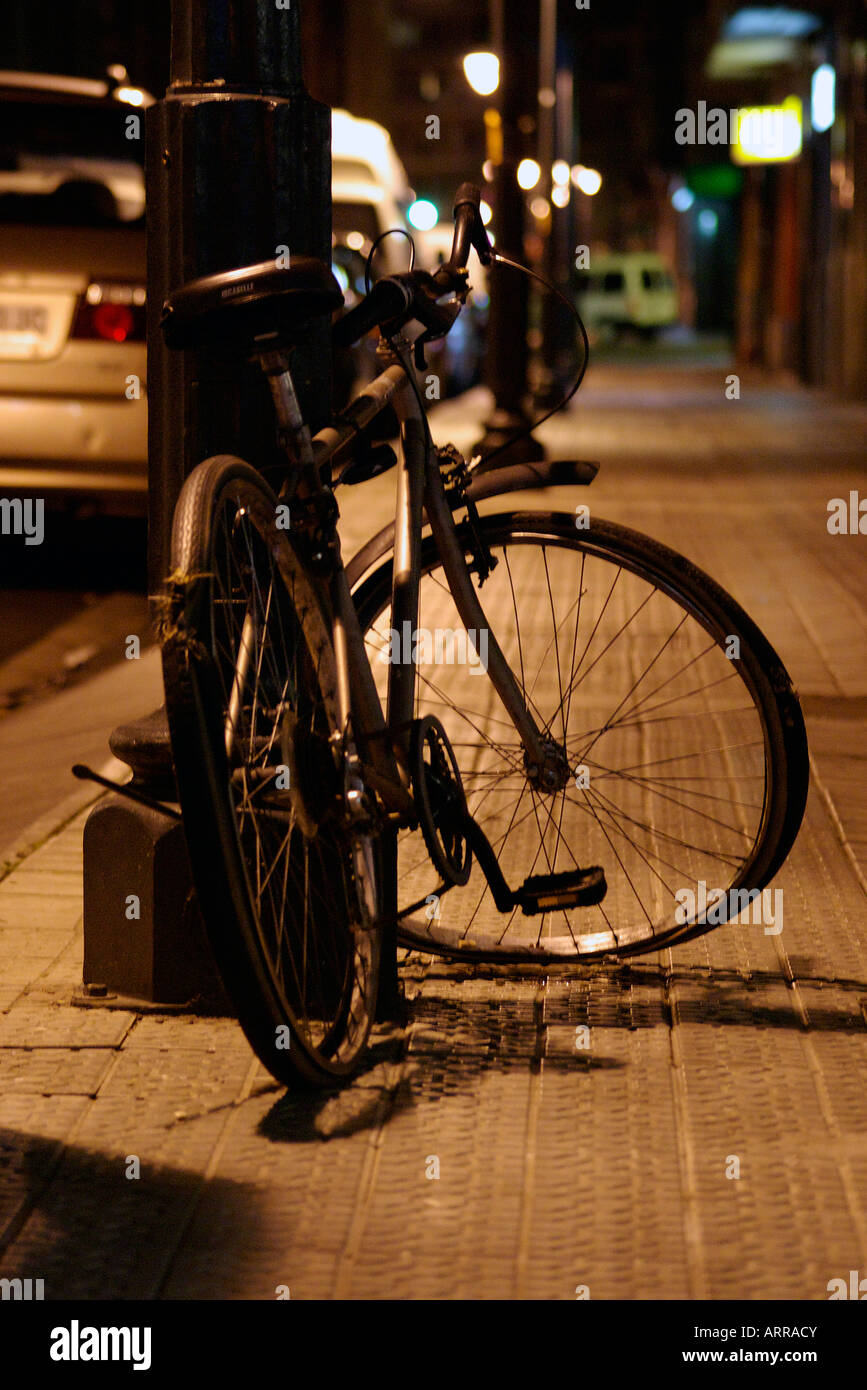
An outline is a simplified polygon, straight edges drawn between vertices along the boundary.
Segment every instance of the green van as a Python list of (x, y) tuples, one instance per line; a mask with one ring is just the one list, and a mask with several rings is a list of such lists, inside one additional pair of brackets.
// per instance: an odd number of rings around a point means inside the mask
[(679, 315), (677, 288), (670, 270), (662, 256), (652, 252), (628, 252), (591, 255), (589, 267), (578, 272), (576, 290), (579, 310), (588, 327), (631, 328), (648, 337), (653, 336), (659, 329), (677, 322)]

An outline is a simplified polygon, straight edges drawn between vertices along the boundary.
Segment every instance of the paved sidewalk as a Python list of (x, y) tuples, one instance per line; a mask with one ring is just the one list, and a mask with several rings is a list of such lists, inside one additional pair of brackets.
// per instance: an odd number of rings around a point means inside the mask
[[(785, 890), (785, 932), (767, 937), (756, 927), (726, 926), (696, 942), (627, 964), (549, 970), (459, 966), (413, 955), (403, 965), (411, 1016), (406, 1031), (377, 1030), (366, 1071), (345, 1091), (312, 1098), (285, 1094), (257, 1063), (234, 1019), (75, 1007), (69, 1000), (81, 977), (81, 834), (92, 792), (82, 787), (44, 817), (5, 859), (0, 885), (0, 1277), (44, 1278), (47, 1298), (273, 1299), (282, 1285), (296, 1298), (574, 1299), (584, 1289), (592, 1299), (826, 1299), (828, 1280), (867, 1268), (867, 739), (867, 537), (827, 535), (827, 500), (863, 486), (867, 411), (757, 384), (726, 404), (720, 374), (598, 371), (577, 410), (541, 430), (553, 453), (602, 459), (600, 478), (577, 500), (680, 548), (733, 592), (776, 644), (804, 698), (814, 775), (803, 831), (775, 886)], [(343, 530), (347, 550), (370, 529), (393, 484), (386, 477), (351, 493)], [(437, 437), (472, 443), (477, 399), (441, 407)], [(523, 495), (518, 505), (575, 509), (574, 493)], [(130, 701), (125, 674), (98, 677), (112, 700)], [(137, 673), (149, 691), (159, 677), (154, 651)], [(577, 1026), (590, 1026), (590, 1051), (574, 1051)], [(117, 720), (111, 704), (99, 706), (106, 734)], [(76, 698), (85, 710), (96, 694), (82, 685)]]

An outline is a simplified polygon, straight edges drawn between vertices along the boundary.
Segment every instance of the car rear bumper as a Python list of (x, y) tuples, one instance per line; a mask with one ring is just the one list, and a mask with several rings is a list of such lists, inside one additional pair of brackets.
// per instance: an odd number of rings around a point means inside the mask
[(138, 513), (146, 509), (147, 481), (147, 404), (144, 398), (137, 401), (88, 400), (0, 395), (0, 491), (33, 493), (58, 500), (63, 495), (87, 495), (97, 506), (127, 502), (120, 509)]

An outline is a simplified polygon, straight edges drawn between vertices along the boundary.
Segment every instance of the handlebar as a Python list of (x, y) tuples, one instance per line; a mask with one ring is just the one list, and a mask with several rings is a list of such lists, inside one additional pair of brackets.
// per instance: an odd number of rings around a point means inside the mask
[(455, 230), (451, 256), (446, 265), (453, 274), (466, 268), (471, 247), (475, 249), (481, 263), (488, 267), (492, 258), (492, 248), (482, 220), (480, 208), (481, 196), (478, 187), (466, 181), (459, 187), (455, 199), (454, 208)]
[(403, 282), (406, 277), (393, 276), (377, 281), (361, 302), (342, 316), (333, 326), (333, 340), (335, 345), (347, 347), (352, 345), (373, 329), (404, 316), (411, 306), (412, 296)]
[(465, 182), (458, 190), (454, 206), (455, 229), (451, 254), (433, 275), (423, 271), (385, 277), (377, 282), (361, 302), (342, 316), (333, 327), (333, 341), (338, 346), (351, 346), (375, 327), (386, 328), (394, 332), (414, 318), (425, 326), (424, 340), (429, 340), (446, 334), (460, 311), (460, 303), (441, 304), (437, 301), (452, 291), (463, 301), (467, 291), (466, 270), (470, 249), (474, 248), (483, 265), (490, 265), (493, 251), (480, 214), (481, 191), (474, 185)]

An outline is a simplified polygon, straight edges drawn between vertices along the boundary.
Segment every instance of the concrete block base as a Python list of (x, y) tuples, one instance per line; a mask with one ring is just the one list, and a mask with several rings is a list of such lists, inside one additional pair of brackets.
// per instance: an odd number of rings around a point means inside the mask
[(231, 1012), (220, 982), (193, 892), (183, 825), (146, 806), (134, 804), (122, 796), (110, 794), (97, 804), (86, 822), (84, 834), (84, 986), (103, 985), (114, 994), (151, 1003), (180, 1004), (193, 1002)]

